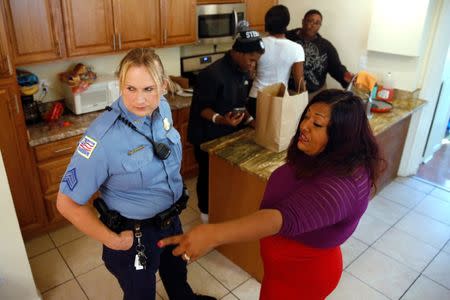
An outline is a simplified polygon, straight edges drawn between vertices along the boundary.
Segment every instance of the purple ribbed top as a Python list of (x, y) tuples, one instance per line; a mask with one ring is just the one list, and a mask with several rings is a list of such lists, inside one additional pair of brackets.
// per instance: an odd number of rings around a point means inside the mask
[(295, 169), (286, 163), (273, 172), (269, 179), (260, 208), (278, 209), (283, 217), (283, 224), (278, 234), (285, 237), (298, 241), (306, 245), (318, 248), (328, 248), (340, 245), (348, 239), (354, 231), (368, 204), (371, 186), (371, 181), (367, 170), (361, 166), (351, 176), (341, 177), (330, 174), (323, 174), (312, 178), (300, 179), (295, 178)]

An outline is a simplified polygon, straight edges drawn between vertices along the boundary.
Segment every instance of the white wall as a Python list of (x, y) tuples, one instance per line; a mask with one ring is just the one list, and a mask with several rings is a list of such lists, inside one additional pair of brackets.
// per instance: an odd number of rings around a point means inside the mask
[[(371, 0), (364, 1), (354, 0), (337, 0), (333, 1), (325, 0), (280, 0), (279, 3), (287, 6), (291, 14), (291, 22), (289, 28), (301, 27), (301, 21), (305, 13), (310, 9), (317, 9), (322, 13), (323, 17), (322, 26), (319, 32), (323, 37), (327, 39), (334, 45), (338, 52), (342, 62), (351, 72), (358, 72), (359, 57), (366, 53), (368, 59), (367, 70), (375, 75), (380, 79), (388, 72), (392, 72), (392, 77), (396, 88), (408, 90), (413, 90), (417, 88), (418, 84), (417, 74), (420, 69), (421, 57), (411, 57), (371, 51), (367, 52), (367, 45), (370, 27), (373, 1)], [(330, 87), (339, 87), (338, 83), (330, 77), (327, 80)]]
[[(62, 92), (61, 83), (58, 78), (59, 73), (67, 71), (77, 63), (83, 63), (92, 67), (94, 72), (98, 74), (114, 74), (121, 60), (127, 52), (122, 53), (90, 57), (84, 57), (72, 58), (55, 62), (48, 63), (44, 63), (22, 66), (18, 67), (18, 69), (25, 69), (37, 75), (40, 80), (45, 79), (50, 83), (50, 89), (48, 95), (43, 100), (43, 102), (47, 102), (61, 99), (64, 97)], [(180, 47), (173, 47), (171, 48), (166, 48), (156, 49), (157, 54), (159, 55), (165, 68), (166, 73), (170, 75), (180, 75)]]
[(0, 220), (0, 239), (1, 243), (0, 250), (0, 299), (41, 299), (35, 285), (26, 252), (15, 211), (3, 161), (2, 156), (0, 151), (0, 210), (2, 213)]

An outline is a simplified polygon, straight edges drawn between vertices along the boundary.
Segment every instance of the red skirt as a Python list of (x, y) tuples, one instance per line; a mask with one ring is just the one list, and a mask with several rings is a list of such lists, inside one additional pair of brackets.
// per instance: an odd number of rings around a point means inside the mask
[(343, 268), (341, 251), (339, 246), (329, 249), (322, 249), (309, 247), (295, 241), (278, 236), (272, 236), (260, 240), (261, 251), (264, 267), (264, 275), (261, 287), (260, 300), (298, 299), (317, 300), (323, 300), (335, 289), (340, 279)]

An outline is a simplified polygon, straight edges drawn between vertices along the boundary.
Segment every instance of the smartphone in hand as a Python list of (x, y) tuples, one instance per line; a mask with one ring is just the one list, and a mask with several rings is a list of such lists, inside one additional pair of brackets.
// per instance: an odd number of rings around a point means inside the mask
[(235, 117), (240, 117), (241, 115), (245, 113), (246, 109), (245, 107), (235, 107), (237, 108), (233, 108), (232, 113), (232, 117), (237, 118)]

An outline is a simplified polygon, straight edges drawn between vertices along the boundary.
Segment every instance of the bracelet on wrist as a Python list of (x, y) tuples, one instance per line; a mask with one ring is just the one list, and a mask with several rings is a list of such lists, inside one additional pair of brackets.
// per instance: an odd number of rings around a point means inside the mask
[(214, 115), (212, 117), (211, 122), (216, 124), (217, 118), (218, 117), (221, 115), (218, 113), (214, 113)]
[(244, 124), (244, 125), (248, 125), (250, 123), (255, 119), (250, 115), (246, 120)]

